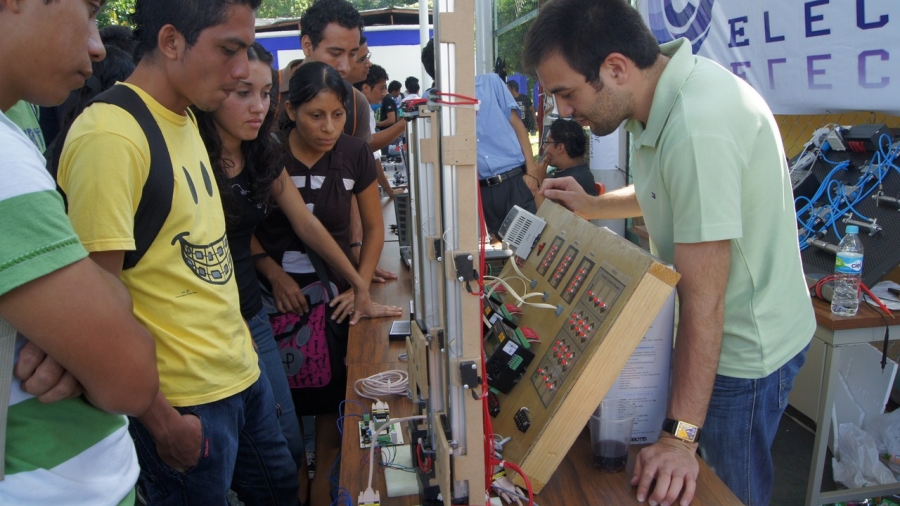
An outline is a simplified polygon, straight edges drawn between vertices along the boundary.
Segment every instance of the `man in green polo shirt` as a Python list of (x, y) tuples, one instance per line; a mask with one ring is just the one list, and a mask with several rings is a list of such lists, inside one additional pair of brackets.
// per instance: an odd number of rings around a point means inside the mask
[[(689, 504), (694, 494), (698, 469), (695, 453), (699, 447), (702, 457), (746, 505), (768, 505), (774, 475), (770, 448), (789, 393), (816, 325), (802, 273), (790, 184), (779, 132), (769, 107), (749, 85), (709, 59), (692, 55), (690, 43), (683, 39), (660, 46), (638, 13), (624, 0), (555, 0), (543, 8), (528, 35), (522, 58), (527, 68), (535, 69), (544, 88), (555, 96), (561, 117), (571, 115), (597, 135), (609, 135), (623, 123), (632, 136), (634, 185), (597, 197), (588, 197), (572, 178), (546, 179), (541, 193), (588, 218), (610, 219), (643, 216), (650, 235), (652, 252), (674, 265), (683, 277), (678, 285), (680, 317), (675, 347), (672, 393), (660, 441), (641, 450), (632, 479), (639, 500), (655, 504)], [(570, 19), (591, 20), (573, 24)]]

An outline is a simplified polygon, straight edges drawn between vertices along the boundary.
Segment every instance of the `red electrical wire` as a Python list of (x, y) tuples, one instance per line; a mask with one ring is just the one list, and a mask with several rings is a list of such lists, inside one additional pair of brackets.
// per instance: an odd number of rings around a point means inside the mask
[[(485, 493), (489, 493), (492, 481), (493, 455), (494, 451), (493, 447), (494, 441), (493, 431), (488, 403), (488, 388), (486, 369), (486, 358), (484, 348), (484, 326), (481, 325), (481, 345), (482, 389), (484, 393), (482, 400), (484, 438)], [(483, 291), (486, 260), (486, 247), (485, 242), (480, 236), (479, 281)], [(479, 219), (479, 236), (485, 232), (485, 225), (480, 184), (477, 188), (477, 203)], [(480, 311), (484, 314), (484, 301), (482, 297)]]
[(430, 473), (432, 466), (432, 461), (431, 457), (426, 458), (428, 459), (423, 459), (422, 444), (418, 441), (416, 449), (416, 456), (419, 467), (424, 473)]
[(512, 303), (507, 303), (505, 306), (506, 310), (511, 314), (515, 315), (519, 315), (523, 314), (522, 309), (514, 304)]
[[(860, 282), (860, 290), (863, 292), (877, 304), (879, 308), (889, 316), (893, 317), (893, 315), (889, 308), (875, 295), (871, 291), (864, 283)], [(819, 298), (824, 300), (825, 298), (822, 292), (822, 287), (828, 283), (834, 281), (835, 277), (834, 275), (827, 275), (817, 281), (815, 287), (815, 295)]]
[(533, 489), (530, 481), (527, 476), (520, 467), (508, 461), (504, 461), (500, 464), (504, 467), (508, 467), (517, 473), (521, 476), (525, 484), (528, 494), (529, 506), (534, 506), (534, 498)]
[(476, 98), (454, 93), (438, 92), (433, 92), (433, 94), (442, 97), (449, 97), (459, 99), (458, 101), (434, 100), (434, 104), (435, 103), (446, 105), (477, 105), (481, 102)]
[(533, 329), (526, 327), (518, 327), (524, 337), (529, 341), (540, 341), (538, 334)]
[[(507, 462), (497, 460), (494, 456), (494, 434), (489, 410), (487, 393), (489, 389), (486, 372), (481, 377), (483, 394), (481, 397), (483, 414), (485, 465), (485, 492), (489, 494), (493, 477), (493, 466), (498, 465), (509, 467), (522, 476), (528, 492), (529, 506), (534, 506), (534, 499), (532, 486), (527, 476), (517, 465)], [(484, 280), (486, 247), (484, 241), (480, 241), (480, 259), (479, 284), (484, 292)], [(481, 198), (480, 185), (477, 194), (480, 230), (484, 231), (484, 218)], [(482, 337), (481, 353), (482, 371), (487, 371), (484, 347), (484, 326), (481, 326)], [(533, 330), (527, 328), (533, 336), (537, 337)], [(482, 298), (482, 314), (484, 303)]]
[(861, 282), (860, 287), (865, 294), (867, 295), (878, 305), (880, 309), (893, 318), (893, 314), (890, 310), (866, 285)]

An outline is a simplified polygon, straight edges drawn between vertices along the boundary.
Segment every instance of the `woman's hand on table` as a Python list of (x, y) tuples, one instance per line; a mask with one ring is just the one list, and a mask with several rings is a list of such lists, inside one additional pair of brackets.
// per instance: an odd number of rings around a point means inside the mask
[(397, 279), (397, 274), (383, 269), (379, 267), (376, 267), (373, 276), (372, 282), (379, 283), (383, 283), (389, 280)]
[(363, 318), (376, 318), (402, 315), (402, 308), (395, 306), (383, 305), (372, 301), (369, 294), (368, 290), (361, 289), (356, 291), (352, 290), (348, 290), (336, 297), (330, 304), (335, 310), (331, 317), (340, 324), (348, 315), (350, 318), (349, 325), (355, 325)]

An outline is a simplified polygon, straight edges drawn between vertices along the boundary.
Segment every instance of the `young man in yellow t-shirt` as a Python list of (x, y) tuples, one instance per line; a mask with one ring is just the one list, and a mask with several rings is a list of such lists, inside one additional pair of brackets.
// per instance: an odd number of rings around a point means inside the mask
[(207, 152), (187, 107), (193, 104), (204, 110), (215, 110), (249, 73), (247, 49), (254, 39), (254, 12), (260, 0), (211, 0), (196, 2), (137, 0), (134, 18), (140, 63), (125, 84), (146, 105), (158, 125), (171, 159), (173, 184), (170, 212), (153, 242), (134, 267), (122, 270), (126, 251), (135, 250), (135, 212), (141, 200), (166, 201), (170, 195), (142, 194), (150, 171), (150, 147), (145, 133), (130, 113), (110, 104), (95, 104), (84, 111), (69, 131), (60, 161), (59, 183), (68, 196), (70, 219), (92, 259), (122, 279), (134, 299), (134, 314), (154, 334), (161, 387), (152, 406), (129, 426), (141, 463), (141, 481), (149, 502), (164, 504), (225, 504), (229, 487), (246, 503), (297, 503), (296, 469), (280, 430), (268, 381), (260, 376), (258, 359), (242, 317), (220, 199)]

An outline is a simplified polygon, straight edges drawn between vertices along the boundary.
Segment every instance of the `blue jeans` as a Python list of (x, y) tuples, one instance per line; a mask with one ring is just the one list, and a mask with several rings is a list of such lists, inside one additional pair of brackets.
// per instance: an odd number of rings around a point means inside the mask
[(179, 412), (194, 414), (200, 418), (202, 430), (201, 458), (197, 465), (184, 473), (176, 471), (159, 458), (153, 438), (147, 429), (135, 419), (130, 419), (129, 430), (134, 440), (141, 468), (140, 483), (145, 491), (148, 505), (184, 506), (207, 505), (227, 506), (227, 489), (232, 488), (246, 505), (296, 505), (298, 501), (297, 470), (278, 427), (276, 411), (268, 382), (263, 376), (251, 386), (239, 393), (218, 401), (202, 405), (176, 408)]
[(706, 419), (702, 429), (699, 447), (702, 458), (742, 502), (749, 506), (768, 505), (772, 491), (774, 476), (771, 447), (797, 373), (805, 361), (808, 346), (779, 369), (766, 377), (758, 379), (743, 379), (717, 375)]
[(262, 372), (267, 377), (278, 408), (281, 430), (287, 442), (289, 450), (298, 469), (305, 460), (305, 448), (283, 364), (273, 333), (268, 314), (264, 307), (257, 315), (247, 321), (253, 339), (257, 346), (257, 351), (260, 358)]

